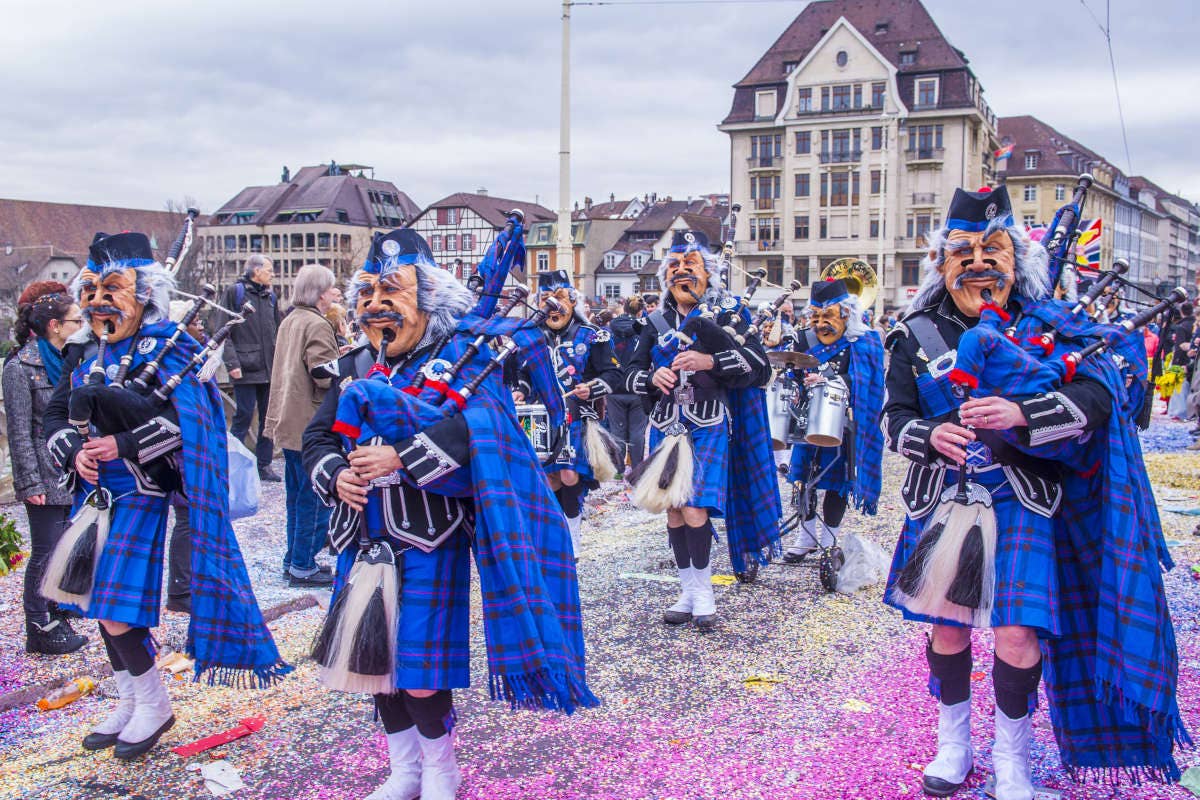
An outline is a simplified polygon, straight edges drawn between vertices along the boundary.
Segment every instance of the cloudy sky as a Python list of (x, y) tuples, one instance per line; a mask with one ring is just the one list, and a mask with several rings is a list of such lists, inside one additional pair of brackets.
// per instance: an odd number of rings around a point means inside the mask
[[(329, 162), (368, 164), (424, 205), (452, 192), (485, 187), (495, 194), (556, 205), (561, 5), (555, 0), (340, 0), (336, 2), (238, 0), (174, 3), (115, 0), (71, 5), (0, 0), (0, 153), (0, 197), (158, 208), (189, 196), (210, 212), (246, 185), (275, 183), (282, 168)], [(691, 3), (578, 7), (573, 12), (573, 199), (653, 192), (679, 197), (728, 189), (728, 140), (714, 128), (730, 107), (732, 84), (741, 78), (804, 6), (804, 2)], [(1008, 0), (1001, 6), (956, 0), (925, 0), (948, 39), (967, 54), (997, 115), (1035, 114), (1127, 170), (1104, 39), (1080, 0)], [(1156, 0), (1152, 14), (1137, 0), (1112, 0), (1112, 29), (1134, 173), (1200, 200), (1200, 165), (1195, 146), (1200, 110), (1193, 92), (1200, 83), (1199, 25), (1188, 0)], [(1102, 19), (1105, 0), (1086, 0)]]

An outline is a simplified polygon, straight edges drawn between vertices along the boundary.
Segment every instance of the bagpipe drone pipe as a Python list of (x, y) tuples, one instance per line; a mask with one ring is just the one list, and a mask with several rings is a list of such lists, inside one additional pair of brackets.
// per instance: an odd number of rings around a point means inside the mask
[[(386, 328), (375, 364), (365, 377), (353, 380), (341, 390), (333, 429), (356, 446), (377, 443), (396, 444), (465, 409), (473, 396), (519, 347), (537, 364), (531, 373), (538, 387), (553, 391), (560, 401), (550, 410), (559, 425), (565, 416), (539, 325), (549, 312), (542, 308), (526, 320), (505, 316), (525, 296), (523, 290), (507, 298), (490, 319), (468, 316), (459, 323), (456, 337), (450, 337), (441, 352), (460, 345), (461, 353), (453, 363), (436, 358), (423, 366), (426, 378), (420, 386), (393, 387), (386, 364), (386, 348), (394, 333)], [(331, 526), (331, 546), (340, 553), (357, 538), (360, 553), (312, 646), (312, 655), (321, 667), (321, 682), (333, 689), (352, 692), (391, 693), (395, 664), (395, 642), (399, 617), (399, 559), (389, 542), (370, 539), (365, 513), (339, 501), (336, 514), (343, 522)], [(489, 356), (488, 344), (502, 335), (509, 339)], [(429, 543), (415, 538), (404, 542), (428, 551)]]
[[(997, 542), (997, 524), (990, 491), (968, 479), (973, 455), (969, 444), (967, 463), (959, 467), (957, 484), (944, 490), (940, 503), (928, 519), (913, 554), (896, 582), (897, 598), (911, 613), (978, 626), (989, 626), (995, 591), (994, 565)], [(1086, 323), (1091, 343), (1055, 357), (1037, 358), (999, 328), (1009, 320), (1003, 310), (992, 304), (990, 293), (985, 290), (980, 323), (964, 333), (958, 342), (956, 364), (948, 378), (961, 391), (964, 402), (979, 388), (994, 396), (1013, 397), (1050, 392), (1073, 379), (1080, 365), (1088, 358), (1126, 345), (1129, 334), (1187, 299), (1186, 292), (1178, 287), (1156, 304), (1115, 326)], [(1082, 329), (1072, 314), (1060, 313), (1060, 321), (1075, 342)]]

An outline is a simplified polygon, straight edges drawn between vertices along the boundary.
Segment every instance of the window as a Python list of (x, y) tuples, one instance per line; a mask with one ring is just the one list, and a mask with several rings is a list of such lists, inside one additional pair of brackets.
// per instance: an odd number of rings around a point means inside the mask
[(546, 252), (538, 252), (536, 258), (537, 272), (544, 272), (549, 270), (549, 254)]
[(797, 95), (797, 113), (809, 112), (813, 110), (812, 101), (812, 91), (811, 87), (798, 88)]
[(795, 147), (797, 156), (798, 155), (811, 153), (811, 131), (800, 131), (795, 134)]
[(607, 300), (611, 301), (620, 299), (621, 295), (621, 285), (618, 283), (605, 283), (603, 286), (603, 297)]
[(874, 239), (880, 238), (880, 229), (879, 222), (876, 218), (869, 221), (869, 238)]
[(920, 158), (931, 158), (940, 157), (943, 144), (943, 125), (923, 125), (921, 126), (910, 126), (908, 130), (909, 140), (908, 151), (910, 156)]
[(790, 73), (798, 64), (800, 62), (794, 61), (785, 61), (783, 64), (783, 73), (786, 75)]
[(902, 285), (917, 285), (920, 281), (920, 261), (917, 259), (904, 259), (902, 262), (901, 275), (901, 281)]
[(821, 89), (821, 111), (827, 111), (830, 109), (830, 87), (824, 85)]
[[(224, 244), (223, 249), (228, 252), (236, 249), (236, 237), (232, 235), (228, 235), (223, 238)], [(293, 240), (299, 238), (300, 234), (293, 234)]]
[(886, 34), (889, 29), (889, 22), (877, 22), (875, 25), (875, 34), (878, 35)]
[(272, 234), (270, 238), (271, 246), (270, 244), (271, 249), (276, 251), (281, 249), (281, 239), (280, 235), (276, 234)]
[(1055, 193), (1055, 200), (1060, 202), (1066, 200), (1066, 188), (1065, 184), (1056, 184)]
[(631, 261), (633, 268), (640, 271), (645, 264), (646, 258), (644, 253), (636, 253), (631, 257)]
[(860, 198), (860, 172), (856, 170), (851, 173), (851, 205), (858, 205)]
[(838, 67), (845, 67), (848, 62), (848, 55), (846, 51), (842, 50), (837, 52), (835, 59), (836, 63)]
[(794, 239), (799, 240), (805, 240), (809, 239), (809, 217), (806, 215), (794, 217)]
[(1027, 202), (1033, 202), (1037, 200), (1037, 186), (1032, 184), (1028, 184), (1024, 186), (1023, 196), (1023, 200)]
[(444, 249), (449, 252), (454, 252), (458, 250), (457, 234), (447, 234), (445, 237), (445, 245)]
[(872, 84), (871, 91), (871, 107), (876, 108), (882, 108), (884, 104), (885, 90), (885, 83), (879, 82)]
[(828, 238), (828, 222), (826, 216), (821, 216), (819, 219), (819, 238), (824, 239)]
[(862, 84), (855, 84), (853, 87), (853, 109), (862, 109)]
[(432, 234), (429, 238), (429, 243), (432, 251), (438, 251), (442, 250), (442, 236), (439, 234)]
[(1023, 216), (1023, 224), (1027, 227), (1033, 227), (1035, 224), (1035, 215), (1031, 214), (1027, 214)]
[(290, 249), (295, 250), (303, 249), (303, 235), (298, 233), (294, 233), (290, 235)]
[(851, 151), (851, 133), (850, 129), (841, 129), (832, 131), (832, 142), (831, 151), (832, 157), (835, 161), (839, 160), (844, 161), (849, 160)]
[(819, 201), (821, 205), (826, 205), (828, 197), (828, 173), (822, 173), (820, 176), (820, 190)]
[(930, 107), (937, 105), (937, 98), (938, 80), (935, 78), (923, 78), (916, 81), (916, 107)]
[(461, 246), (462, 250), (467, 251), (473, 250), (474, 246), (474, 234), (465, 233), (461, 235)]
[(774, 117), (776, 113), (776, 90), (756, 91), (756, 117)]
[(881, 126), (876, 126), (871, 128), (871, 149), (875, 151), (882, 150), (885, 146), (886, 141), (885, 136), (885, 129)]
[(848, 204), (848, 200), (850, 181), (850, 173), (846, 172), (830, 173), (830, 190), (829, 205), (834, 206), (844, 206)]
[(604, 259), (604, 265), (606, 269), (615, 269), (618, 262), (618, 255), (615, 253), (606, 253)]
[(328, 233), (318, 233), (317, 237), (318, 249), (321, 250), (329, 250), (331, 247), (331, 235)]
[(455, 208), (439, 208), (437, 211), (437, 225), (457, 225), (462, 217), (460, 215), (461, 209)]
[(807, 257), (793, 257), (793, 270), (795, 279), (799, 281), (801, 285), (808, 285), (809, 281), (809, 265)]
[(795, 197), (806, 197), (810, 196), (810, 177), (809, 173), (797, 173), (795, 176)]
[(766, 263), (767, 273), (767, 281), (778, 285), (784, 283), (783, 272), (783, 268), (784, 258), (768, 258)]
[(908, 51), (900, 51), (900, 66), (909, 66), (915, 64), (917, 55), (917, 50), (912, 50)]
[(881, 170), (872, 170), (870, 174), (870, 194), (877, 194), (881, 193), (882, 188), (882, 175)]
[(1040, 153), (1026, 153), (1024, 160), (1024, 168), (1027, 170), (1037, 169), (1040, 162)]
[(832, 87), (832, 109), (836, 111), (841, 110), (849, 110), (851, 107), (851, 88), (848, 84), (841, 86), (836, 86)]

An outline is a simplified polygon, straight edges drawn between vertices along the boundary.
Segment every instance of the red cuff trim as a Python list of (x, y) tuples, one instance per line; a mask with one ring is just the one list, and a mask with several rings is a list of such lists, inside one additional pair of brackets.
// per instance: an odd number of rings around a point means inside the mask
[(421, 394), (421, 387), (406, 386), (402, 390), (402, 392), (410, 396), (417, 397)]
[(441, 381), (427, 380), (425, 383), (425, 387), (431, 388), (444, 398), (451, 395), (452, 391), (448, 385)]
[(1020, 345), (1019, 338), (1013, 333), (1006, 333), (1005, 336), (1008, 340), (1015, 344)]
[(364, 377), (369, 378), (378, 374), (390, 379), (390, 373), (388, 369), (377, 363), (372, 365)]
[(1050, 334), (1044, 334), (1039, 337), (1031, 337), (1026, 340), (1029, 345), (1042, 349), (1044, 355), (1048, 356), (1053, 352), (1054, 346), (1054, 337)]
[(956, 367), (949, 374), (949, 378), (954, 384), (965, 385), (973, 389), (978, 388), (979, 382), (978, 378)]
[(460, 411), (465, 409), (466, 403), (466, 399), (461, 394), (454, 390), (447, 387), (445, 393), (446, 398), (453, 401), (456, 404)]
[(1009, 322), (1011, 319), (1011, 315), (1002, 308), (995, 304), (990, 302), (988, 303), (984, 303), (981, 307), (981, 311), (987, 310), (995, 313), (1005, 322)]
[(344, 435), (353, 440), (357, 440), (361, 433), (361, 428), (350, 424), (342, 420), (336, 420), (332, 427), (333, 432)]
[(1066, 369), (1064, 377), (1064, 382), (1069, 383), (1072, 381), (1077, 369), (1077, 363), (1069, 354), (1062, 357)]

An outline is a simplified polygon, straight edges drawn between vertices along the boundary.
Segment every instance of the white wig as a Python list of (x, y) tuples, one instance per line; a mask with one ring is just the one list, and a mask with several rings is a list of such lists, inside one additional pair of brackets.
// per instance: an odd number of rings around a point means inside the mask
[[(461, 318), (467, 315), (476, 302), (475, 296), (450, 273), (434, 264), (419, 261), (412, 264), (416, 272), (418, 291), (417, 306), (429, 316), (425, 338), (440, 338), (453, 332)], [(347, 302), (357, 305), (358, 296), (365, 284), (357, 279), (357, 270), (348, 280), (346, 286)], [(384, 261), (381, 270), (381, 276), (387, 276), (401, 268), (394, 257)]]
[[(108, 262), (101, 264), (92, 264), (87, 267), (102, 278), (106, 275), (131, 269), (135, 271), (135, 295), (138, 303), (143, 306), (142, 323), (154, 323), (168, 318), (170, 307), (170, 292), (175, 286), (175, 280), (160, 263), (156, 262), (142, 266), (133, 267), (117, 262)], [(82, 270), (72, 282), (70, 290), (76, 302), (80, 302), (82, 290)], [(83, 309), (83, 316), (90, 320), (89, 309)]]
[[(983, 233), (985, 239), (1001, 229), (1007, 232), (1014, 246), (1015, 280), (1014, 292), (1019, 296), (1033, 300), (1043, 299), (1050, 295), (1049, 256), (1042, 245), (1031, 240), (1021, 225), (1005, 225), (1005, 218), (994, 218)], [(939, 271), (945, 261), (945, 249), (950, 231), (949, 227), (942, 227), (931, 235), (930, 252), (922, 261), (923, 275), (918, 291), (904, 312), (908, 313), (936, 304), (946, 293), (944, 275)]]
[[(702, 299), (710, 305), (716, 305), (728, 295), (724, 282), (724, 277), (721, 272), (719, 258), (707, 248), (701, 248), (695, 252), (701, 253), (708, 279), (708, 286)], [(658, 283), (664, 293), (669, 293), (670, 288), (666, 282), (666, 274), (667, 264), (670, 256), (679, 254), (668, 253), (660, 262), (656, 272)]]

